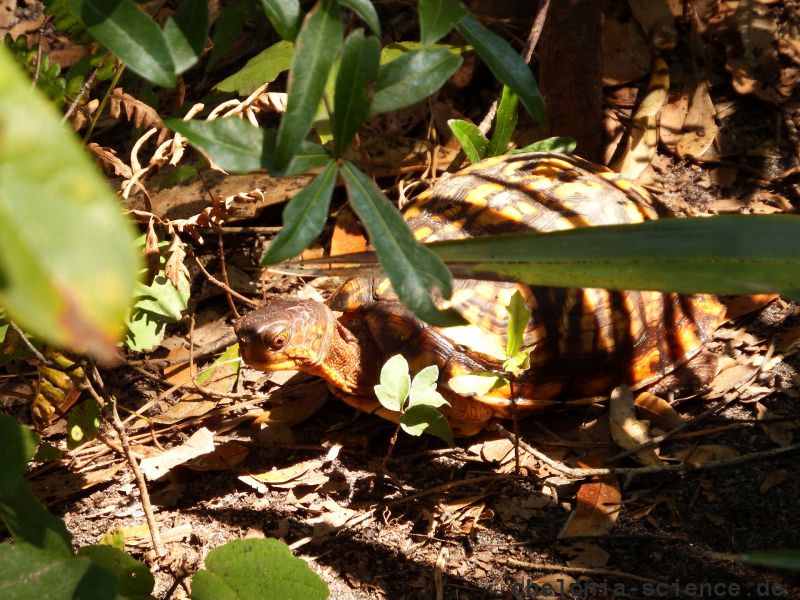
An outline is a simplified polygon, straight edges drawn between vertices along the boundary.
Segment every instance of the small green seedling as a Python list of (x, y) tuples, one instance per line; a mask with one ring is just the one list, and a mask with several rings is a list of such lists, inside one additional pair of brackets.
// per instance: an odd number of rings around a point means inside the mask
[(434, 365), (422, 369), (411, 380), (408, 363), (402, 355), (395, 355), (386, 362), (381, 370), (380, 384), (375, 386), (375, 393), (382, 406), (401, 415), (399, 427), (412, 436), (419, 436), (424, 432), (438, 437), (452, 446), (453, 436), (446, 418), (438, 409), (449, 404), (436, 389), (439, 374), (438, 367)]
[(508, 151), (508, 147), (517, 124), (518, 116), (518, 97), (509, 87), (504, 85), (497, 111), (491, 140), (485, 136), (475, 124), (464, 120), (454, 119), (448, 120), (448, 125), (460, 144), (468, 160), (474, 164), (485, 158), (509, 153), (534, 152), (557, 152), (570, 153), (574, 151), (576, 143), (572, 138), (564, 137), (553, 137), (537, 141), (525, 147)]
[(459, 394), (480, 396), (488, 394), (493, 389), (511, 384), (525, 372), (530, 366), (530, 354), (533, 347), (524, 347), (524, 333), (531, 316), (531, 311), (518, 290), (512, 297), (506, 309), (509, 314), (509, 320), (507, 330), (507, 342), (505, 352), (506, 357), (503, 363), (503, 370), (508, 374), (506, 376), (489, 373), (478, 373), (460, 376), (451, 379), (448, 384), (451, 389)]

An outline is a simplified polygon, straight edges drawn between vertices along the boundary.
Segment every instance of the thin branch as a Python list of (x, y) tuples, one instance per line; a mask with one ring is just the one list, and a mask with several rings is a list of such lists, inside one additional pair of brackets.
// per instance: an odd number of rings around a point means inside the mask
[(117, 434), (121, 444), (123, 453), (133, 472), (139, 490), (142, 506), (148, 526), (154, 551), (158, 557), (163, 557), (165, 553), (157, 522), (154, 515), (145, 479), (138, 462), (131, 449), (126, 429), (119, 416), (116, 400), (112, 395), (105, 399), (97, 392), (91, 381), (93, 377), (101, 391), (105, 392), (105, 386), (95, 364), (92, 362), (92, 377), (86, 377), (87, 389), (101, 407), (108, 406), (111, 417), (110, 424)]

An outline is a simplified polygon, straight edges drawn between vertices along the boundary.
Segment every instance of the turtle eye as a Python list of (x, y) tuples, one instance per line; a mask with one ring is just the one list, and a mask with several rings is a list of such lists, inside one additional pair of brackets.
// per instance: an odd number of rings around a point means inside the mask
[(267, 339), (267, 344), (271, 350), (280, 350), (287, 344), (288, 340), (288, 333), (284, 330), (271, 334)]

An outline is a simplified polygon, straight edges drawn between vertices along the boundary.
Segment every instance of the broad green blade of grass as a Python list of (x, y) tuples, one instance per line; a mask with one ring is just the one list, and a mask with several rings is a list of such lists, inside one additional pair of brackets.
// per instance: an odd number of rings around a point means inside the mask
[[(800, 215), (726, 215), (703, 218), (665, 219), (638, 224), (590, 227), (556, 232), (483, 237), (465, 240), (438, 242), (427, 245), (449, 266), (454, 278), (515, 281), (538, 285), (672, 291), (686, 293), (750, 294), (755, 293), (778, 293), (800, 299)], [(305, 275), (339, 274), (348, 275), (367, 273), (374, 277), (379, 275), (377, 256), (368, 252), (337, 256), (333, 268), (328, 267), (332, 260), (307, 261), (302, 268), (289, 268), (293, 272)]]
[(796, 298), (800, 297), (800, 217), (792, 215), (732, 215), (706, 218), (665, 219), (637, 224), (590, 227), (549, 233), (500, 236), (431, 244), (430, 248), (448, 264), (457, 278), (513, 280), (542, 285), (673, 291), (682, 293), (703, 292), (724, 294), (779, 293)]

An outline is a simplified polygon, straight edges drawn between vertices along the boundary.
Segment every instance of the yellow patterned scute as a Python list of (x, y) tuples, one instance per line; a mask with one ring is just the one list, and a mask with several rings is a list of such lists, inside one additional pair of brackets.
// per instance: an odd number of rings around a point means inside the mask
[[(388, 280), (352, 279), (344, 283), (328, 303), (331, 308), (344, 314), (340, 319), (351, 331), (375, 345), (365, 359), (380, 364), (396, 353), (404, 354), (413, 373), (433, 363), (440, 368), (439, 389), (452, 404), (447, 414), (452, 423), (475, 425), (493, 416), (521, 416), (552, 405), (606, 396), (615, 386), (625, 383), (637, 389), (659, 380), (696, 354), (724, 318), (724, 307), (712, 296), (541, 287), (485, 281), (456, 280), (451, 300), (438, 302), (442, 308), (455, 308), (469, 324), (445, 329), (432, 328), (418, 320), (400, 304)], [(417, 239), (424, 242), (625, 223), (635, 223), (657, 218), (646, 191), (618, 174), (578, 158), (559, 154), (530, 153), (490, 158), (441, 180), (403, 209), (403, 215)], [(533, 313), (524, 333), (524, 346), (531, 348), (531, 365), (515, 385), (515, 401), (508, 386), (496, 388), (482, 396), (467, 394), (452, 383), (465, 375), (502, 371), (508, 324), (507, 307), (514, 293), (519, 291)], [(369, 396), (341, 396), (356, 407), (381, 409), (369, 392)], [(335, 376), (327, 378), (340, 389)]]
[[(533, 347), (532, 366), (523, 379), (518, 404), (532, 408), (557, 401), (605, 394), (622, 382), (639, 388), (659, 379), (696, 354), (724, 318), (724, 308), (713, 296), (685, 296), (648, 292), (612, 292), (596, 289), (560, 289), (457, 279), (449, 305), (459, 311), (471, 325), (439, 330), (440, 338), (500, 361), (504, 354), (508, 317), (505, 309), (515, 291), (520, 291), (533, 312), (525, 334), (525, 345)], [(425, 242), (538, 231), (542, 232), (590, 226), (640, 222), (657, 218), (647, 191), (610, 170), (569, 155), (531, 153), (491, 158), (441, 180), (404, 209), (404, 217), (419, 240)], [(501, 389), (479, 401), (493, 403), (497, 413), (504, 413), (508, 390)], [(452, 357), (445, 367), (454, 376), (464, 371)], [(430, 354), (422, 349), (406, 349), (411, 353)]]

